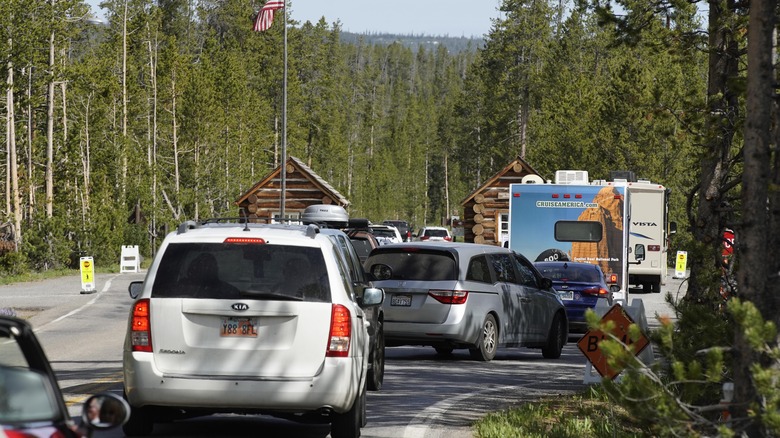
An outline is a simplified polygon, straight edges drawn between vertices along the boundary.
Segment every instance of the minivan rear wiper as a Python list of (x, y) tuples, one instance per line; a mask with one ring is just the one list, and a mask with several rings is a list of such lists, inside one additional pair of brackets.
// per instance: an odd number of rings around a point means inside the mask
[(281, 293), (268, 292), (252, 290), (244, 290), (246, 291), (241, 291), (241, 295), (247, 297), (262, 299), (284, 300), (287, 301), (303, 301), (303, 297), (293, 296)]

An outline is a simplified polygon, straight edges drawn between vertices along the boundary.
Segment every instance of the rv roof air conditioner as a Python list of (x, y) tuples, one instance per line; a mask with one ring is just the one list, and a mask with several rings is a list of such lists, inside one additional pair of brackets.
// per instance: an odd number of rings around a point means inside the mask
[(524, 176), (523, 176), (521, 180), (521, 183), (526, 184), (543, 184), (544, 180), (539, 176), (534, 174), (529, 174)]
[(588, 172), (581, 170), (557, 170), (555, 178), (556, 184), (588, 184)]

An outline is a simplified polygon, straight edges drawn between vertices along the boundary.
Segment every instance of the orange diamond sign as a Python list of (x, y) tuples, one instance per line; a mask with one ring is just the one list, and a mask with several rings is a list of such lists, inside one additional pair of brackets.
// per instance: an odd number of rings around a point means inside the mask
[[(608, 336), (600, 330), (588, 330), (582, 338), (577, 343), (579, 348), (592, 364), (602, 377), (613, 379), (623, 370), (621, 369), (615, 370), (608, 365), (606, 358), (599, 347), (600, 342)], [(615, 304), (610, 309), (602, 318), (600, 322), (614, 321), (615, 327), (613, 334), (626, 345), (633, 350), (634, 355), (638, 355), (650, 343), (643, 332), (637, 341), (632, 341), (629, 336), (629, 326), (634, 323), (623, 307), (619, 304)]]

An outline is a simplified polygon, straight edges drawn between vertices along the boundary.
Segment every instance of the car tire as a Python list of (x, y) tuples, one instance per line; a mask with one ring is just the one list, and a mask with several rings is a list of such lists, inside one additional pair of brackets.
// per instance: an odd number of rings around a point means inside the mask
[(375, 345), (371, 355), (371, 367), (368, 371), (367, 378), (367, 382), (368, 390), (376, 391), (380, 390), (383, 383), (384, 370), (385, 366), (385, 342), (384, 338), (383, 325), (382, 321), (378, 321), (378, 328), (375, 341)]
[(660, 280), (658, 281), (653, 281), (652, 284), (652, 291), (655, 293), (660, 293), (661, 291), (661, 285)]
[(131, 408), (130, 419), (121, 427), (125, 435), (130, 437), (135, 436), (146, 436), (151, 435), (154, 427), (153, 414), (152, 410), (148, 407), (140, 407), (136, 408)]
[(561, 354), (567, 335), (564, 322), (559, 313), (556, 313), (553, 320), (548, 337), (547, 344), (542, 349), (542, 354), (544, 358), (551, 359), (556, 359), (560, 358)]
[(365, 387), (356, 398), (350, 410), (342, 414), (334, 413), (331, 422), (331, 438), (358, 438), (361, 434), (361, 429), (366, 423), (366, 391)]
[(492, 314), (488, 314), (483, 323), (478, 340), (477, 345), (469, 350), (471, 357), (477, 360), (484, 361), (490, 361), (495, 357), (498, 343), (498, 327), (495, 318)]

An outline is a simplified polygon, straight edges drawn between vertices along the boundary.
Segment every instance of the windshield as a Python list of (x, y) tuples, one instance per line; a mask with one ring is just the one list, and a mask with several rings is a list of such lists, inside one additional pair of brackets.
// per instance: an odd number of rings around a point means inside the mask
[(241, 297), (326, 302), (331, 301), (328, 277), (322, 252), (320, 248), (262, 244), (204, 243), (179, 243), (169, 245), (166, 249), (157, 272), (152, 291), (152, 297), (175, 298), (222, 298), (233, 299)]
[(51, 391), (45, 376), (32, 369), (12, 367), (0, 365), (0, 424), (8, 424), (37, 421), (50, 421), (58, 416), (58, 411), (54, 393)]

